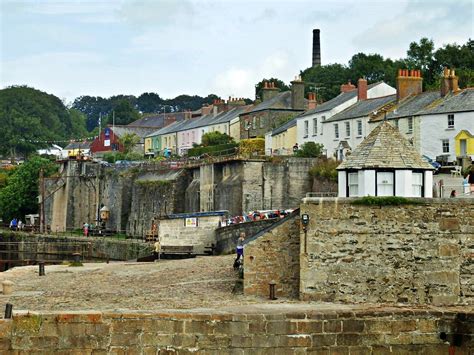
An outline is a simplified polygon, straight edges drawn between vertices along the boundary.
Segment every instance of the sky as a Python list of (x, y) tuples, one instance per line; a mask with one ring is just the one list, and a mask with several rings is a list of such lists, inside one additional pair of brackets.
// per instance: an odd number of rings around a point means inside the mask
[(138, 96), (145, 92), (154, 92), (167, 99), (182, 94), (206, 96), (213, 93), (222, 97), (254, 97), (254, 85), (263, 78), (277, 77), (288, 83), (301, 71), (311, 66), (312, 44), (312, 29), (321, 29), (321, 64), (339, 63), (346, 64), (355, 53), (377, 53), (394, 59), (404, 57), (410, 43), (425, 37), (432, 39), (436, 47), (455, 42), (461, 45), (474, 36), (473, 14), (474, 0), (401, 0), (397, 1), (299, 0), (105, 0), (98, 1), (52, 0), (0, 0), (0, 87), (15, 85), (27, 85), (58, 96), (68, 104), (81, 95), (109, 97), (118, 94), (130, 94)]

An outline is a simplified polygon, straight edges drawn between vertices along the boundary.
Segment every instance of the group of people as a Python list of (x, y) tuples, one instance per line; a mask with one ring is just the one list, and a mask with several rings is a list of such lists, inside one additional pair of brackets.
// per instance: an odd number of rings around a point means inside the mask
[(10, 221), (9, 228), (13, 231), (15, 231), (22, 230), (24, 226), (24, 223), (19, 219), (14, 218)]

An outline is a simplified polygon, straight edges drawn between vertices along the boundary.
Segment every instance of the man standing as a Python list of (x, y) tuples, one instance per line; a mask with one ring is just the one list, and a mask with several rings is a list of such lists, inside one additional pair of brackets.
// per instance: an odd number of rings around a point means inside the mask
[(240, 259), (243, 259), (244, 248), (245, 234), (246, 233), (242, 232), (240, 234), (239, 240), (238, 238), (236, 250), (237, 256), (234, 262), (234, 268), (238, 268), (242, 262)]
[(10, 223), (10, 228), (12, 231), (16, 231), (17, 229), (17, 219), (15, 218), (13, 218)]

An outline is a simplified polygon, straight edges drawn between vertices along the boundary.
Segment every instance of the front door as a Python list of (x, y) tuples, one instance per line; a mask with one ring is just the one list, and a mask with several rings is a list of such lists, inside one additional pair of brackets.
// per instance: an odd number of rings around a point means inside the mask
[(461, 139), (460, 142), (460, 155), (463, 156), (467, 156), (467, 140), (465, 139)]

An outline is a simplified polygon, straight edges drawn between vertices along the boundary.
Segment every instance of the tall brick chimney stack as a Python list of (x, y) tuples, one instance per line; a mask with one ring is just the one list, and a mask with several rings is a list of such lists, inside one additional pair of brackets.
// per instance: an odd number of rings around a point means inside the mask
[(367, 93), (368, 87), (367, 80), (363, 78), (360, 78), (358, 81), (357, 85), (358, 97), (358, 101), (365, 100), (367, 100)]
[(275, 87), (275, 83), (273, 82), (266, 82), (265, 80), (264, 85), (264, 86), (262, 89), (262, 102), (266, 101), (272, 98), (278, 94), (280, 90), (278, 87)]
[(444, 68), (443, 75), (441, 82), (441, 86), (440, 88), (441, 92), (441, 96), (445, 96), (446, 95), (450, 92), (455, 92), (459, 90), (458, 79), (458, 78), (455, 74), (455, 73), (454, 69), (451, 70), (447, 68)]
[(343, 93), (351, 91), (356, 89), (355, 85), (352, 84), (350, 80), (349, 80), (347, 84), (343, 84), (340, 86), (340, 90), (342, 94)]
[(304, 108), (304, 87), (305, 85), (300, 76), (296, 76), (295, 80), (291, 81), (291, 103), (292, 109), (299, 110), (303, 110)]
[(317, 106), (316, 93), (312, 92), (309, 92), (308, 95), (307, 99), (308, 101), (308, 110), (311, 110), (316, 108)]
[(318, 29), (313, 29), (313, 41), (312, 62), (312, 67), (322, 66), (321, 65), (321, 59), (320, 38), (320, 30)]
[(396, 77), (397, 97), (398, 101), (410, 95), (416, 95), (422, 93), (422, 83), (423, 79), (422, 79), (420, 70), (415, 70), (399, 69), (397, 79)]

